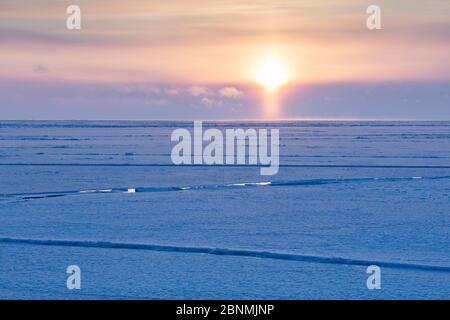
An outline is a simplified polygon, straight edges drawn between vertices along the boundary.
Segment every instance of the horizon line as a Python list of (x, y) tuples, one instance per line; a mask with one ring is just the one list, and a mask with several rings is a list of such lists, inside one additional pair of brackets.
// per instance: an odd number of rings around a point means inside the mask
[(136, 122), (148, 121), (161, 122), (192, 122), (196, 121), (209, 122), (236, 122), (240, 121), (257, 122), (288, 122), (292, 121), (301, 122), (301, 121), (308, 122), (320, 121), (321, 122), (355, 122), (359, 121), (372, 122), (450, 122), (450, 119), (411, 119), (403, 118), (405, 119), (391, 118), (290, 118), (268, 119), (249, 118), (235, 119), (200, 119), (196, 118), (186, 119), (170, 119), (166, 118), (152, 119), (100, 119), (64, 119), (0, 119), (0, 122), (35, 121), (70, 121), (103, 122), (117, 122), (121, 121)]

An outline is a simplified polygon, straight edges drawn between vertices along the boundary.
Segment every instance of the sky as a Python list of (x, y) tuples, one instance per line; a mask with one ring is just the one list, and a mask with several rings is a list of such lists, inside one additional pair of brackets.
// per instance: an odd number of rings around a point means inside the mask
[[(218, 119), (385, 119), (450, 120), (450, 1), (442, 0), (204, 0), (127, 1), (109, 0), (0, 0), (0, 119)], [(81, 30), (66, 29), (66, 8), (73, 3), (81, 7)], [(368, 6), (373, 4), (381, 8), (382, 30), (369, 30), (366, 25)], [(269, 62), (278, 62), (280, 70), (269, 70), (262, 80), (260, 75)], [(268, 88), (267, 82), (278, 78), (284, 79), (275, 89)]]

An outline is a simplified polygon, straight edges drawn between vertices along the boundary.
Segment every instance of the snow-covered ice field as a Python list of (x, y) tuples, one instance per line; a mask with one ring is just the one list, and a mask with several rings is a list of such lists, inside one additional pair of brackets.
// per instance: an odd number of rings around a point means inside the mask
[[(449, 299), (450, 292), (450, 122), (231, 122), (205, 123), (204, 127), (280, 128), (280, 172), (274, 176), (261, 176), (259, 168), (250, 166), (175, 166), (171, 164), (170, 152), (173, 146), (169, 136), (176, 127), (192, 128), (192, 122), (90, 122), (76, 121), (54, 122), (0, 121), (0, 299), (233, 299)], [(372, 264), (380, 266), (382, 271), (382, 289), (368, 291), (366, 267)], [(82, 273), (82, 290), (68, 290), (66, 268), (70, 265), (79, 265)], [(126, 192), (129, 188), (136, 189), (135, 193)]]

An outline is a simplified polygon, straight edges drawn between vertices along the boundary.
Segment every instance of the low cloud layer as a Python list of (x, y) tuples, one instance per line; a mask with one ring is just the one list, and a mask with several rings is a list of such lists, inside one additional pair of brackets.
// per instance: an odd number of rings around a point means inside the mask
[[(0, 107), (0, 119), (7, 119), (174, 119), (178, 120), (203, 119), (257, 119), (263, 116), (265, 102), (263, 93), (260, 88), (249, 86), (236, 88), (225, 92), (244, 92), (237, 99), (219, 94), (231, 86), (207, 86), (208, 96), (190, 94), (189, 86), (161, 84), (87, 84), (71, 82), (10, 81), (0, 81)], [(429, 83), (418, 82), (414, 83), (354, 84), (341, 84), (311, 85), (299, 87), (289, 87), (280, 92), (279, 100), (280, 108), (279, 117), (287, 118), (364, 119), (381, 119), (450, 120), (450, 95), (450, 82), (439, 82)]]

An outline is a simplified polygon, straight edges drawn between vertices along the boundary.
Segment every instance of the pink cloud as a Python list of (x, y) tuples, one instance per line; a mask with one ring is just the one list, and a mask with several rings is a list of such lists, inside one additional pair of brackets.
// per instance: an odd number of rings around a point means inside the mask
[(219, 92), (220, 96), (236, 99), (241, 97), (245, 94), (243, 92), (234, 87), (225, 87), (219, 90)]
[(207, 87), (199, 86), (193, 86), (189, 88), (188, 89), (187, 91), (193, 96), (201, 96), (208, 95), (211, 93), (209, 89)]

